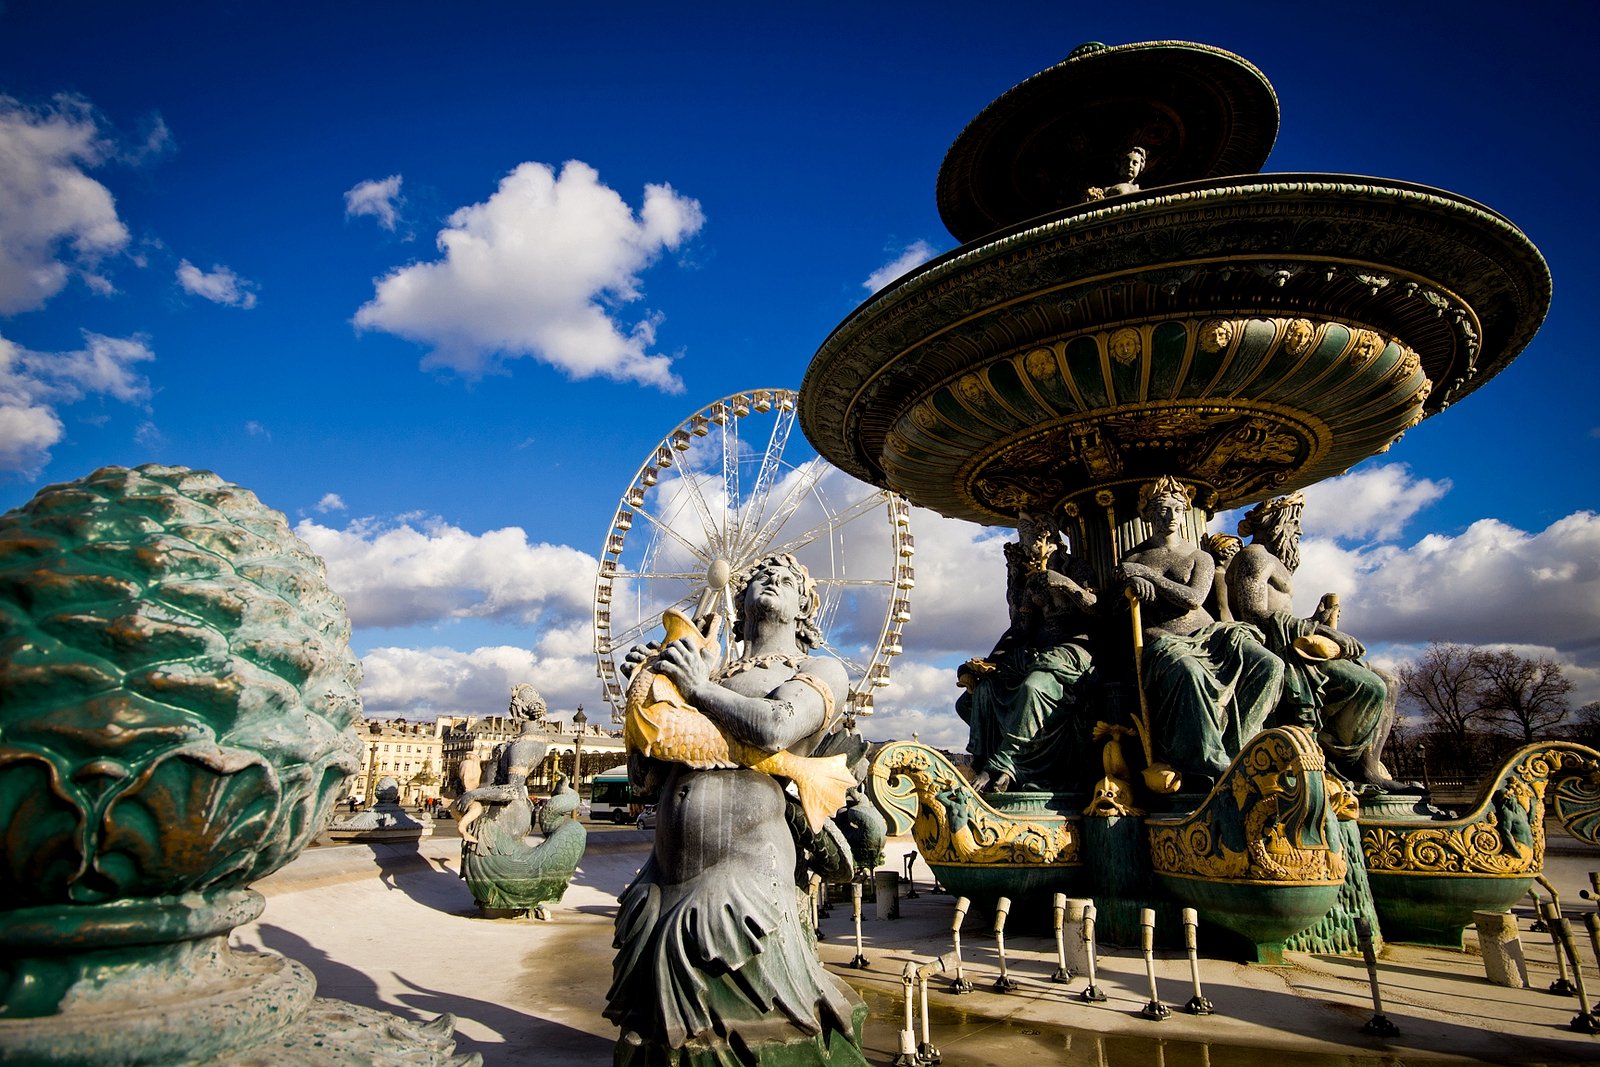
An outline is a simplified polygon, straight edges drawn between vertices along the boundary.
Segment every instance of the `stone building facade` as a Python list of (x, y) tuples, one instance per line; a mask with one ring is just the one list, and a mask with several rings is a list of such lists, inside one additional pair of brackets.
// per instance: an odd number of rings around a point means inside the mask
[(348, 783), (349, 793), (363, 803), (371, 803), (377, 781), (386, 776), (392, 776), (399, 782), (401, 803), (413, 805), (441, 795), (443, 756), (440, 728), (437, 722), (420, 722), (402, 719), (376, 720), (367, 719), (354, 728), (363, 747), (363, 763), (360, 773)]

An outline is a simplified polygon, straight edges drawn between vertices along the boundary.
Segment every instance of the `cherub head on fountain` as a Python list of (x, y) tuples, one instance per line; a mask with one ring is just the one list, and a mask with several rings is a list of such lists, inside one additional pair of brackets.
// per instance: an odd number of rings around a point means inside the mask
[(1086, 199), (1095, 200), (1124, 195), (1140, 191), (1138, 180), (1142, 174), (1148, 161), (1148, 150), (1139, 145), (1132, 145), (1126, 149), (1119, 160), (1121, 181), (1107, 187), (1090, 187), (1085, 194)]

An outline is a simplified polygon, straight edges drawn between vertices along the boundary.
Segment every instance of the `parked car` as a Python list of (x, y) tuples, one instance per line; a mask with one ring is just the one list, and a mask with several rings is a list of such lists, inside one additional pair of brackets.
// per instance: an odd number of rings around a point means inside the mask
[(635, 820), (636, 827), (641, 830), (656, 828), (657, 820), (657, 811), (655, 805), (647, 805)]

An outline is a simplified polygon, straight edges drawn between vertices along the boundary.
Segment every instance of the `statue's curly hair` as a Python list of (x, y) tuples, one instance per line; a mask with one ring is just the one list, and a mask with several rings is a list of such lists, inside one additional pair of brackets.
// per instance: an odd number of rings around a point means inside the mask
[(759, 560), (739, 576), (737, 582), (738, 594), (735, 599), (734, 638), (744, 641), (744, 592), (749, 583), (760, 571), (783, 566), (796, 576), (799, 585), (800, 612), (796, 619), (796, 635), (798, 643), (807, 650), (822, 644), (822, 634), (814, 619), (821, 605), (816, 584), (803, 564), (790, 553), (775, 553)]
[(522, 718), (543, 719), (547, 713), (547, 703), (530, 683), (520, 683), (512, 687), (509, 701), (508, 712), (512, 718)]
[(1266, 524), (1269, 516), (1274, 512), (1291, 508), (1303, 510), (1304, 496), (1299, 491), (1287, 495), (1261, 502), (1250, 509), (1238, 523), (1237, 529), (1240, 536), (1251, 537)]
[(1173, 475), (1165, 475), (1144, 484), (1140, 487), (1138, 498), (1138, 511), (1141, 517), (1152, 500), (1165, 496), (1176, 496), (1182, 498), (1188, 507), (1192, 508), (1195, 495), (1195, 487), (1184, 483)]

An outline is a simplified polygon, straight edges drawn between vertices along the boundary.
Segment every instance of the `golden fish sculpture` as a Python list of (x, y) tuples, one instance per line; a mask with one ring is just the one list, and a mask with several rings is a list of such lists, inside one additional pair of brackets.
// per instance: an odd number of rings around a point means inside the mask
[[(629, 752), (698, 769), (747, 767), (758, 772), (790, 780), (795, 784), (805, 816), (813, 832), (819, 831), (826, 820), (843, 805), (846, 793), (856, 785), (845, 754), (819, 758), (799, 756), (786, 750), (768, 752), (727, 736), (716, 723), (688, 703), (675, 683), (655, 670), (659, 657), (653, 656), (638, 669), (629, 682), (625, 704), (624, 741)], [(705, 633), (683, 613), (669, 608), (663, 615), (664, 646), (681, 638), (690, 638), (698, 650), (715, 641), (722, 623), (716, 615)]]

